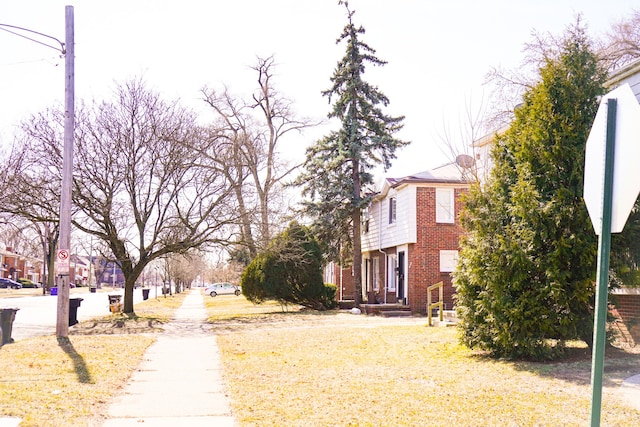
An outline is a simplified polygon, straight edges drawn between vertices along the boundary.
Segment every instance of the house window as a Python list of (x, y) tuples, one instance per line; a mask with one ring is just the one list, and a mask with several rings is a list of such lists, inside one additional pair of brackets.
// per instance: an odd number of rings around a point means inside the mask
[(364, 233), (368, 233), (369, 231), (369, 221), (370, 215), (369, 210), (370, 209), (366, 208), (362, 210), (361, 216), (362, 232)]
[(396, 222), (396, 214), (397, 206), (396, 208), (397, 203), (395, 197), (393, 197), (389, 199), (389, 224), (395, 224)]
[(436, 223), (454, 223), (454, 211), (455, 207), (454, 200), (454, 189), (450, 188), (436, 188)]
[(456, 266), (458, 259), (458, 250), (440, 250), (440, 272), (453, 272)]
[(389, 291), (396, 291), (396, 256), (389, 256), (388, 260), (388, 264), (387, 273), (388, 274), (387, 281), (387, 286)]

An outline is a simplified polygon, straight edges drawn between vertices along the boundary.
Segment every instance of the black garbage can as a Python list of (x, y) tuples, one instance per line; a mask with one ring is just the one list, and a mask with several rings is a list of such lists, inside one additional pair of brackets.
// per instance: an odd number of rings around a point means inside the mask
[(97, 288), (95, 287), (90, 287), (90, 293), (96, 293)]
[(77, 310), (83, 300), (82, 298), (70, 298), (69, 301), (69, 326), (72, 326), (78, 323), (77, 316)]
[(149, 296), (149, 293), (150, 289), (142, 289), (143, 300), (147, 300)]
[(0, 311), (0, 325), (2, 332), (2, 341), (0, 345), (15, 342), (11, 336), (12, 332), (12, 326), (15, 319), (16, 312), (20, 309), (18, 308), (2, 308)]

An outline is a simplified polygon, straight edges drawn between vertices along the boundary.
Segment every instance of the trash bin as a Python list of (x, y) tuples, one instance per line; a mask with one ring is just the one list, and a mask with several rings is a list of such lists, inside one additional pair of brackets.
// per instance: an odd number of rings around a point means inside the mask
[(20, 309), (18, 308), (2, 308), (0, 311), (0, 326), (2, 333), (2, 341), (0, 344), (0, 346), (5, 344), (15, 342), (11, 336), (12, 332), (12, 326), (15, 319), (16, 312)]
[(52, 296), (56, 296), (57, 294), (57, 287), (53, 287), (50, 289), (51, 293)]
[(121, 295), (108, 295), (110, 312), (112, 313), (116, 313), (121, 311), (122, 310), (121, 301)]
[(97, 289), (96, 287), (90, 287), (90, 293), (96, 293)]
[(70, 298), (69, 301), (69, 326), (72, 326), (78, 323), (77, 316), (77, 310), (83, 300), (83, 298)]
[(150, 289), (142, 289), (143, 300), (147, 300), (149, 296), (149, 293)]

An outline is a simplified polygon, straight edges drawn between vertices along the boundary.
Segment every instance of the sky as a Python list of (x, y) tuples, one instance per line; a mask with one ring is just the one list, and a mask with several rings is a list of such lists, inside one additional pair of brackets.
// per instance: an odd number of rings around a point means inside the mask
[[(116, 83), (139, 77), (168, 99), (180, 98), (184, 105), (195, 110), (206, 123), (208, 112), (200, 92), (203, 87), (220, 89), (224, 86), (240, 96), (248, 96), (256, 86), (256, 72), (250, 69), (259, 57), (275, 56), (275, 88), (293, 103), (297, 116), (324, 120), (331, 106), (321, 92), (330, 87), (330, 78), (346, 47), (335, 43), (347, 21), (345, 8), (335, 0), (105, 0), (5, 0), (0, 3), (0, 23), (24, 27), (65, 41), (65, 5), (74, 6), (75, 34), (75, 101), (109, 98)], [(389, 98), (388, 115), (405, 116), (404, 127), (396, 136), (412, 143), (398, 152), (390, 170), (378, 173), (388, 177), (401, 177), (428, 170), (451, 161), (441, 138), (445, 130), (463, 126), (459, 121), (470, 109), (466, 106), (487, 98), (489, 90), (483, 83), (492, 66), (511, 70), (522, 64), (524, 43), (531, 42), (533, 32), (561, 35), (580, 13), (591, 37), (600, 37), (615, 23), (640, 7), (635, 0), (392, 0), (348, 0), (356, 23), (367, 30), (362, 39), (376, 51), (376, 55), (389, 63), (383, 67), (368, 66), (364, 76)], [(64, 104), (64, 60), (57, 51), (0, 30), (0, 142), (5, 147), (12, 142), (18, 121), (51, 106)], [(331, 123), (291, 137), (283, 147), (283, 155), (293, 161), (303, 159), (305, 148), (327, 132)]]

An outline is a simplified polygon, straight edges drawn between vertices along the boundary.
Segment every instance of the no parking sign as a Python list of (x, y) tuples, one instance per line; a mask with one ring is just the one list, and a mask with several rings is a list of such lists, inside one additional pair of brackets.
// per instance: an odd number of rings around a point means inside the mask
[(56, 259), (57, 275), (69, 275), (70, 267), (70, 253), (68, 249), (58, 249)]

